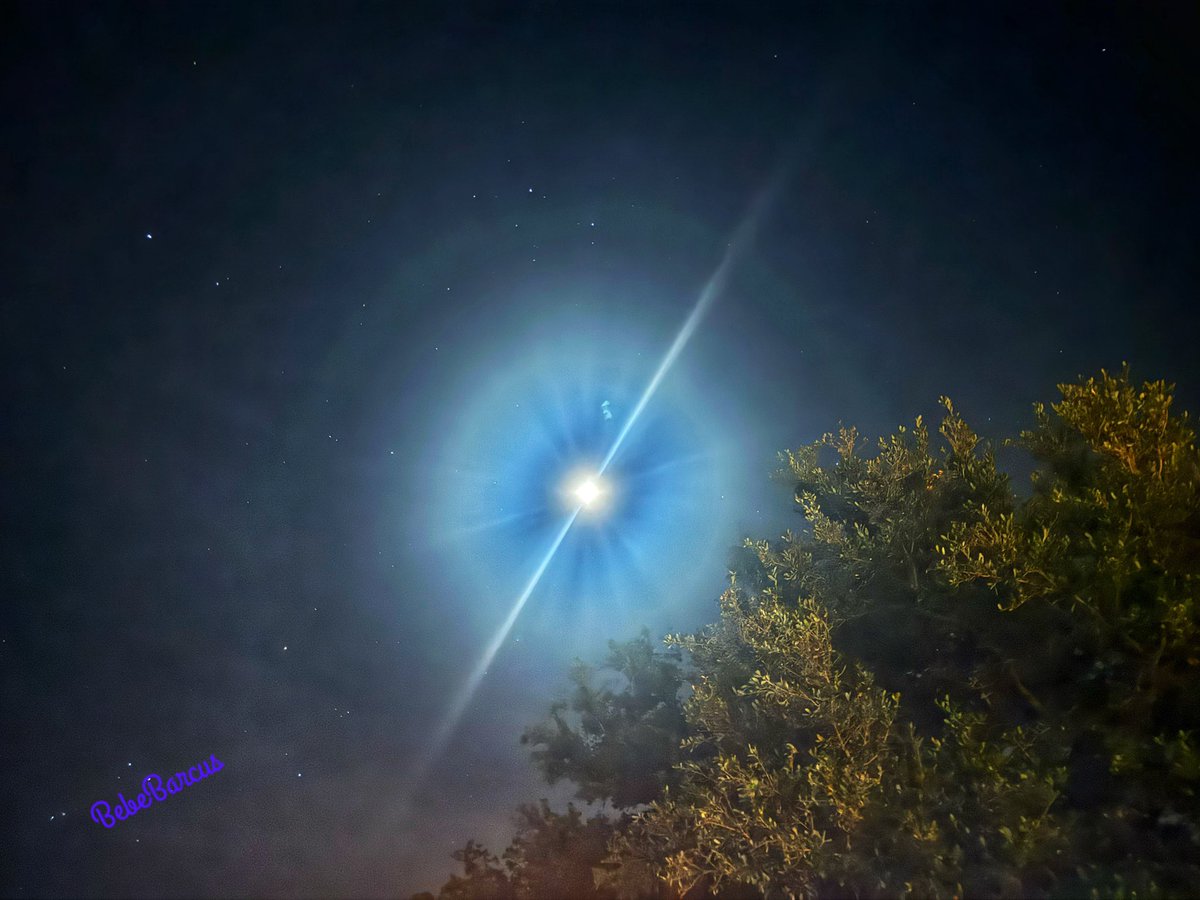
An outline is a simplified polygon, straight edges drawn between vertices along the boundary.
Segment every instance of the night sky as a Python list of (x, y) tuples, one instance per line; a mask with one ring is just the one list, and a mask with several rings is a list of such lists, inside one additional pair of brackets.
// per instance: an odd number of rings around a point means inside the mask
[[(873, 435), (935, 411), (943, 393), (985, 434), (1013, 434), (1061, 381), (1130, 363), (1135, 378), (1176, 380), (1180, 406), (1200, 410), (1197, 316), (1200, 107), (1194, 4), (970, 4), (438, 4), (34, 4), (0, 10), (3, 396), (0, 688), (2, 740), (0, 894), (7, 896), (396, 896), (441, 885), (468, 837), (504, 847), (516, 803), (571, 795), (540, 783), (518, 738), (565, 689), (571, 659), (600, 660), (608, 640), (693, 629), (713, 619), (734, 544), (797, 526), (788, 488), (769, 482), (776, 455), (846, 421)], [(145, 775), (181, 772), (213, 754), (225, 768), (110, 829), (89, 819), (93, 803), (136, 794)], [(573, 521), (561, 491), (576, 471), (593, 471), (614, 446), (606, 508)], [(726, 257), (725, 277), (651, 394), (646, 390)]]

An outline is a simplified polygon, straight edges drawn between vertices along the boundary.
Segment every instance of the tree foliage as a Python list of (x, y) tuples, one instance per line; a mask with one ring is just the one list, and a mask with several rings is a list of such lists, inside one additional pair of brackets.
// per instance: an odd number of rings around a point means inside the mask
[(570, 804), (563, 814), (555, 813), (544, 799), (537, 805), (526, 804), (520, 807), (516, 817), (517, 834), (501, 858), (472, 841), (453, 855), (463, 866), (463, 875), (453, 875), (441, 890), (440, 896), (446, 900), (481, 900), (486, 897), (501, 900), (533, 900), (537, 898), (578, 898), (584, 900), (606, 898), (613, 895), (595, 888), (593, 870), (605, 859), (607, 844), (613, 835), (613, 825), (605, 816), (597, 815), (585, 820), (580, 810)]
[[(526, 736), (546, 777), (572, 779), (585, 799), (606, 799), (628, 811), (607, 824), (607, 852), (575, 855), (573, 871), (589, 866), (599, 897), (671, 895), (736, 897), (1187, 896), (1200, 884), (1200, 654), (1197, 587), (1200, 582), (1200, 457), (1187, 416), (1172, 413), (1172, 387), (1162, 382), (1134, 385), (1127, 370), (1060, 386), (1061, 402), (1035, 408), (1035, 426), (1007, 444), (1031, 454), (1037, 465), (1032, 492), (1018, 497), (996, 459), (947, 398), (936, 440), (920, 418), (864, 452), (852, 427), (780, 456), (806, 526), (775, 541), (748, 542), (720, 604), (720, 620), (697, 634), (669, 636), (663, 651), (644, 641), (624, 665), (615, 645), (609, 663), (627, 676), (620, 689), (593, 686), (585, 669), (575, 671), (576, 694)], [(481, 883), (492, 875), (474, 859)]]
[[(548, 721), (525, 730), (521, 743), (532, 746), (531, 757), (550, 784), (564, 778), (576, 784), (578, 797), (587, 802), (602, 801), (623, 809), (653, 800), (672, 778), (685, 728), (680, 691), (683, 684), (679, 652), (656, 647), (645, 630), (637, 638), (626, 642), (609, 641), (609, 654), (600, 673), (578, 662), (569, 674), (574, 687), (569, 699), (553, 704)], [(597, 674), (610, 676), (598, 680)]]

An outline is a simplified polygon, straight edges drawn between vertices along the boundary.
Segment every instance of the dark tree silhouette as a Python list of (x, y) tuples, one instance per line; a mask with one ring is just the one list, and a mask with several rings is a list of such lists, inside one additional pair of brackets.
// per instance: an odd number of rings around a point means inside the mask
[(638, 638), (624, 643), (609, 641), (609, 653), (600, 674), (611, 676), (597, 685), (596, 671), (578, 662), (569, 674), (574, 686), (570, 699), (553, 705), (549, 720), (526, 730), (521, 742), (532, 747), (531, 757), (550, 784), (564, 778), (576, 784), (578, 797), (587, 802), (603, 801), (621, 809), (652, 801), (672, 779), (685, 729), (680, 690), (683, 684), (679, 651), (656, 647), (645, 629)]

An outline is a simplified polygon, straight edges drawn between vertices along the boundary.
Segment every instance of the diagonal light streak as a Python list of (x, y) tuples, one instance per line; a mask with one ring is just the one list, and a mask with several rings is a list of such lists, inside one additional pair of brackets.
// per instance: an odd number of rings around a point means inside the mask
[[(732, 269), (746, 251), (758, 226), (781, 187), (783, 174), (782, 170), (756, 198), (749, 212), (736, 229), (717, 268), (704, 287), (697, 301), (630, 416), (625, 423), (596, 474), (601, 476), (611, 463), (631, 430), (667, 373), (686, 346), (710, 306), (725, 287)], [(449, 708), (438, 724), (426, 751), (411, 774), (411, 785), (420, 783), (453, 734), (494, 659), (584, 506), (580, 504), (566, 520), (537, 568), (505, 619), (492, 637), (469, 676), (455, 695)]]
[(653, 396), (663, 379), (685, 347), (714, 300), (723, 291), (732, 269), (751, 243), (758, 225), (764, 216), (771, 202), (778, 193), (782, 180), (782, 174), (774, 179), (768, 187), (757, 196), (749, 212), (736, 229), (718, 266), (702, 290), (697, 301), (634, 409), (622, 428), (597, 473), (603, 474), (616, 455), (630, 431)]
[(535, 589), (580, 512), (581, 505), (566, 520), (537, 568), (505, 619), (492, 637), (469, 676), (455, 695), (449, 708), (437, 726), (426, 752), (419, 762), (412, 777), (414, 783), (420, 782), (430, 766), (439, 755), (456, 728), (492, 662), (517, 620), (524, 606)]

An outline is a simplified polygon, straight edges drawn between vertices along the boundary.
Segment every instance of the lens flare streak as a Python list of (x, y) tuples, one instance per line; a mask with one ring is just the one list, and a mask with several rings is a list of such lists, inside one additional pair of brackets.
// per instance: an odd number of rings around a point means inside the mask
[(538, 584), (580, 512), (580, 506), (566, 520), (537, 568), (505, 619), (494, 634), (468, 678), (456, 694), (451, 705), (437, 727), (426, 753), (419, 764), (413, 780), (419, 782), (452, 735), (496, 655), (511, 631), (523, 608)]
[[(662, 381), (688, 343), (712, 303), (725, 287), (732, 269), (746, 251), (771, 202), (778, 193), (782, 180), (781, 173), (755, 200), (749, 212), (735, 231), (718, 266), (703, 288), (697, 301), (595, 474), (598, 478), (604, 474)], [(470, 675), (456, 694), (450, 707), (439, 723), (425, 754), (414, 772), (413, 782), (418, 784), (451, 737), (498, 652), (577, 518), (589, 501), (583, 494), (577, 494), (580, 503), (565, 521), (541, 562), (502, 624), (496, 631)]]
[(751, 242), (759, 224), (779, 188), (780, 179), (778, 178), (757, 197), (750, 211), (737, 228), (718, 267), (705, 285), (697, 301), (631, 414), (626, 421), (599, 469), (598, 474), (602, 475), (611, 463), (631, 430), (666, 375), (687, 344), (714, 300), (725, 287), (732, 269)]

